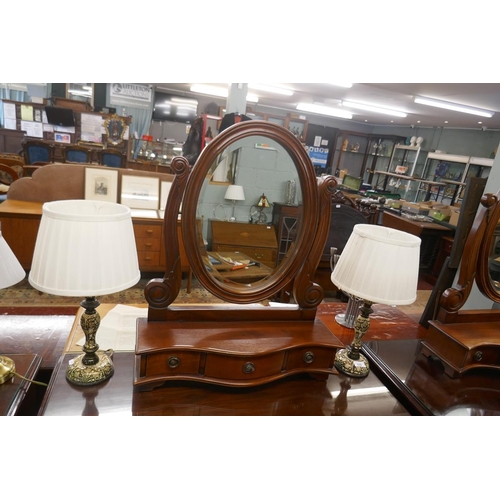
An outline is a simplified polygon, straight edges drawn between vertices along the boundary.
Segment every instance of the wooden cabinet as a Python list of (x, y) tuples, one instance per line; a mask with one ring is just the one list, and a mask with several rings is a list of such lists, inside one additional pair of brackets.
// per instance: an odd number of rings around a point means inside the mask
[(220, 251), (239, 252), (243, 253), (252, 259), (262, 263), (272, 268), (276, 267), (276, 262), (278, 245), (275, 230), (272, 225), (253, 224), (245, 223), (210, 220), (209, 228), (211, 240), (211, 250), (215, 252)]
[[(42, 213), (42, 204), (37, 202), (29, 202), (13, 200), (7, 200), (0, 205), (0, 221), (2, 234), (25, 270), (30, 270), (39, 226)], [(163, 219), (145, 219), (134, 217), (133, 221), (134, 231), (138, 255), (140, 272), (163, 272), (165, 268), (165, 253), (169, 249), (163, 243)], [(182, 272), (189, 272), (190, 268), (181, 235), (181, 225), (179, 219), (177, 225), (179, 237), (179, 247)]]
[(160, 255), (162, 228), (162, 224), (139, 221), (133, 223), (136, 242), (139, 264), (139, 268), (144, 271), (156, 270), (160, 264)]
[(299, 223), (299, 215), (301, 211), (301, 206), (286, 205), (278, 203), (273, 203), (273, 209), (272, 222), (276, 230), (278, 246), (277, 259), (277, 265), (281, 262), (287, 253), (295, 239)]

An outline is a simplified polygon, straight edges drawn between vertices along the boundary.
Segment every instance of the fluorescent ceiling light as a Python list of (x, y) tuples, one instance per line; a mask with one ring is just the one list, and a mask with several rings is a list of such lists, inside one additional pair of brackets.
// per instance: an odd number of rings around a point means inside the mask
[(420, 97), (416, 97), (414, 100), (415, 103), (422, 104), (445, 109), (471, 114), (479, 116), (491, 118), (494, 114), (493, 112), (476, 108), (469, 107), (456, 104), (448, 102), (425, 98)]
[(348, 119), (352, 119), (352, 114), (344, 110), (334, 108), (321, 105), (306, 103), (299, 103), (295, 109), (303, 111), (308, 111), (314, 113), (342, 118)]
[[(228, 89), (206, 85), (199, 84), (195, 84), (190, 87), (191, 92), (199, 93), (204, 94), (227, 98), (228, 94)], [(246, 100), (249, 102), (253, 102), (258, 103), (258, 98), (255, 94), (247, 93)]]
[(377, 107), (372, 105), (350, 101), (342, 101), (342, 106), (349, 107), (357, 109), (361, 109), (367, 111), (399, 117), (405, 118), (407, 114), (400, 111), (394, 110), (393, 109)]
[(247, 87), (256, 90), (260, 90), (272, 93), (280, 94), (281, 95), (291, 96), (295, 93), (291, 90), (286, 88), (280, 87), (271, 86), (266, 84), (256, 83), (249, 83)]
[(347, 88), (351, 88), (353, 84), (351, 83), (329, 83), (330, 85), (342, 87)]

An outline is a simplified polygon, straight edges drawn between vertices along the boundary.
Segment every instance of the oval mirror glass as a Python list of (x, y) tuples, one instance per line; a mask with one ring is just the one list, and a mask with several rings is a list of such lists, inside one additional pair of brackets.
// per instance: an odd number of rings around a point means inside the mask
[(201, 283), (214, 294), (225, 300), (239, 303), (258, 301), (271, 296), (289, 283), (300, 267), (311, 246), (316, 225), (318, 208), (315, 173), (306, 151), (297, 139), (283, 127), (267, 122), (247, 121), (229, 128), (215, 138), (201, 154), (188, 181), (182, 207), (182, 219), (185, 248), (195, 248), (195, 252), (187, 251), (193, 271)]

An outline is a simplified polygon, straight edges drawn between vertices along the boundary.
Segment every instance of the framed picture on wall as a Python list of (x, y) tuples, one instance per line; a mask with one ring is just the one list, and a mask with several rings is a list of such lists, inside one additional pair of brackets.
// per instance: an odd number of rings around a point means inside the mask
[(159, 178), (155, 177), (139, 176), (122, 174), (121, 181), (121, 192), (120, 203), (134, 209), (142, 209), (157, 210), (159, 206)]
[(106, 201), (116, 203), (117, 201), (118, 185), (118, 172), (119, 171), (87, 167), (89, 168), (85, 168), (85, 200), (93, 200)]

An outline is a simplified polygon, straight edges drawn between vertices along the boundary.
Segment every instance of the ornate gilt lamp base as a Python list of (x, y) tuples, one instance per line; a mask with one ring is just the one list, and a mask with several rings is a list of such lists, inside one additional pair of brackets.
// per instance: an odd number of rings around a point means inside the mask
[(98, 362), (93, 365), (85, 365), (83, 360), (86, 355), (82, 354), (71, 360), (66, 373), (66, 377), (72, 384), (87, 386), (98, 384), (110, 378), (114, 372), (113, 364), (111, 358), (105, 352), (100, 352), (98, 356)]
[(364, 301), (360, 309), (360, 313), (355, 322), (354, 327), (354, 340), (349, 346), (344, 349), (337, 351), (334, 362), (334, 366), (341, 372), (352, 377), (366, 377), (370, 371), (368, 359), (360, 352), (362, 347), (362, 339), (369, 328), (370, 321), (369, 316), (372, 311), (371, 306), (373, 303), (368, 301)]
[(85, 342), (83, 348), (84, 353), (71, 360), (67, 370), (66, 376), (67, 380), (76, 385), (89, 386), (98, 384), (110, 378), (114, 372), (114, 368), (111, 358), (112, 354), (112, 350), (97, 353), (99, 347), (95, 340), (96, 334), (100, 324), (100, 316), (96, 309), (101, 304), (93, 297), (88, 297), (80, 304), (85, 310), (81, 317), (80, 323), (85, 336)]
[(343, 373), (352, 377), (366, 377), (369, 373), (370, 370), (369, 365), (367, 358), (363, 355), (359, 353), (358, 359), (353, 359), (349, 356), (350, 352), (350, 346), (337, 352), (335, 358), (334, 365), (339, 371)]

